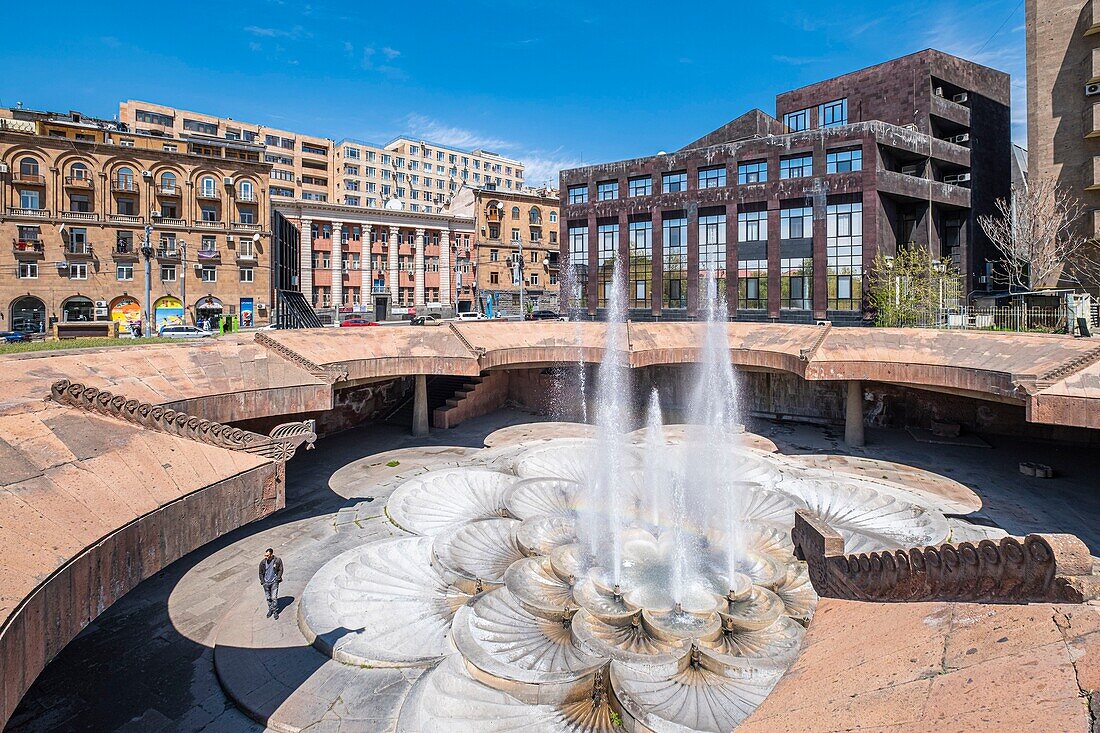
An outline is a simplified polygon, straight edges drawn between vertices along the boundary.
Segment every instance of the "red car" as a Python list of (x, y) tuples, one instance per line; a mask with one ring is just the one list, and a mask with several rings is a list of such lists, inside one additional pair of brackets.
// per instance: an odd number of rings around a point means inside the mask
[(340, 327), (357, 327), (380, 326), (377, 322), (359, 318), (348, 318), (340, 323)]

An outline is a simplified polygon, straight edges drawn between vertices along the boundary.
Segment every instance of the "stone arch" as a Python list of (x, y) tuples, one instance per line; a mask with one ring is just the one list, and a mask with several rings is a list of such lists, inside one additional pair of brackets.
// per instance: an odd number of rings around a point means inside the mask
[(9, 323), (12, 330), (26, 332), (40, 333), (45, 330), (46, 316), (46, 307), (41, 298), (31, 295), (24, 295), (13, 300), (9, 307)]

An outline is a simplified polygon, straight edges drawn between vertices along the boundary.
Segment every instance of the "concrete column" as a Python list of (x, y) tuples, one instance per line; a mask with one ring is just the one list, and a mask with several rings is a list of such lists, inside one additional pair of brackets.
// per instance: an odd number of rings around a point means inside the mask
[(333, 306), (338, 314), (340, 308), (343, 304), (343, 289), (342, 242), (343, 222), (333, 221), (331, 232), (331, 246), (332, 294)]
[(414, 271), (414, 305), (418, 311), (424, 308), (425, 304), (425, 231), (422, 227), (415, 230)]
[(440, 254), (439, 277), (440, 301), (444, 310), (450, 307), (452, 302), (451, 259), (449, 233), (449, 229), (445, 228), (441, 230), (440, 241)]
[(426, 381), (426, 375), (420, 374), (415, 375), (414, 402), (412, 432), (416, 436), (424, 436), (429, 433), (428, 412)]
[(391, 310), (397, 307), (399, 292), (399, 260), (398, 251), (399, 247), (398, 243), (399, 227), (390, 225), (389, 230), (388, 255), (388, 268), (387, 279), (389, 286), (391, 301), (390, 305)]
[(313, 282), (312, 257), (313, 253), (312, 244), (312, 219), (302, 219), (300, 225), (300, 257), (299, 266), (300, 270), (299, 281), (299, 289), (312, 307), (313, 301)]
[(863, 397), (862, 383), (858, 380), (849, 380), (847, 384), (847, 398), (845, 414), (845, 443), (850, 447), (861, 447), (865, 445), (864, 434)]
[(373, 297), (372, 293), (373, 287), (372, 266), (373, 254), (371, 240), (371, 234), (372, 226), (364, 223), (361, 227), (361, 260), (360, 264), (361, 270), (360, 292), (361, 304), (373, 310)]

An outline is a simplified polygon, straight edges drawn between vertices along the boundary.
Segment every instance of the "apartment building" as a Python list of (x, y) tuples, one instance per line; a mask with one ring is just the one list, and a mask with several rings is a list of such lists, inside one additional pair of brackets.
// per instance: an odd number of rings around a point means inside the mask
[(523, 192), (481, 188), (464, 188), (457, 194), (452, 208), (455, 214), (473, 218), (475, 227), (474, 250), (477, 260), (477, 299), (481, 311), (511, 317), (520, 317), (527, 310), (558, 310), (559, 240), (559, 216), (560, 204), (557, 191), (529, 189)]
[(806, 322), (821, 320), (855, 324), (871, 319), (866, 297), (867, 273), (878, 252), (893, 254), (901, 247), (926, 246), (937, 256), (951, 257), (961, 270), (968, 291), (988, 288), (992, 248), (976, 217), (993, 211), (995, 199), (1009, 195), (1011, 155), (1008, 75), (931, 49), (778, 95), (774, 117), (755, 109), (675, 152), (563, 171), (559, 182), (564, 233), (560, 251), (573, 287), (570, 305), (596, 317), (605, 306), (616, 259), (625, 267), (631, 318), (698, 318), (709, 277), (713, 277), (737, 319)]
[(264, 146), (263, 159), (272, 165), (270, 190), (272, 196), (310, 202), (327, 202), (341, 205), (377, 209), (395, 200), (408, 212), (439, 214), (463, 184), (476, 186), (491, 185), (503, 190), (523, 190), (525, 172), (522, 163), (485, 150), (468, 151), (402, 136), (382, 145), (349, 139), (337, 141), (142, 101), (128, 100), (120, 105), (120, 120), (140, 132), (182, 139), (225, 139), (250, 141)]
[[(1079, 233), (1095, 241), (1087, 257), (1100, 262), (1100, 159), (1100, 3), (1089, 0), (1026, 0), (1027, 75), (1028, 173), (1031, 177), (1054, 180), (1083, 204), (1088, 214), (1079, 222)], [(1100, 292), (1094, 267), (1069, 267), (1062, 277), (1063, 284), (1083, 284), (1096, 293)]]
[(157, 323), (209, 320), (213, 316), (232, 316), (246, 325), (267, 322), (271, 300), (271, 259), (267, 197), (270, 165), (262, 161), (263, 148), (245, 140), (168, 138), (134, 131), (125, 124), (82, 116), (8, 108), (0, 111), (0, 238), (12, 244), (0, 250), (0, 302), (7, 329), (41, 333), (58, 321), (116, 320), (124, 327), (141, 318), (144, 307), (143, 244), (149, 231), (151, 270), (152, 314)]
[(272, 205), (275, 211), (297, 229), (296, 247), (300, 253), (299, 288), (324, 321), (335, 322), (354, 313), (377, 319), (402, 319), (425, 313), (451, 315), (457, 310), (473, 309), (473, 219), (446, 213), (410, 212), (393, 205), (382, 210), (328, 203), (275, 200)]

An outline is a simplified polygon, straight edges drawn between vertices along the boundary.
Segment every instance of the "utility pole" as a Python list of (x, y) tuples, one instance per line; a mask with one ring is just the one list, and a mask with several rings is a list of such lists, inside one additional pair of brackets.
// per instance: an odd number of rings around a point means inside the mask
[(151, 260), (153, 253), (151, 242), (151, 235), (153, 231), (153, 227), (147, 225), (144, 230), (143, 246), (141, 251), (144, 258), (145, 291), (144, 306), (144, 332), (147, 338), (153, 337), (155, 330), (152, 318), (153, 311), (151, 301)]
[(186, 252), (187, 244), (185, 240), (180, 240), (178, 244), (180, 250), (181, 266), (180, 283), (181, 303), (183, 312), (182, 316), (183, 324), (186, 325), (188, 305), (186, 295), (186, 283), (187, 267)]
[(524, 270), (525, 267), (522, 235), (518, 241), (519, 253), (519, 259), (517, 269), (519, 284), (519, 289), (520, 321), (524, 320), (526, 315), (525, 308)]

